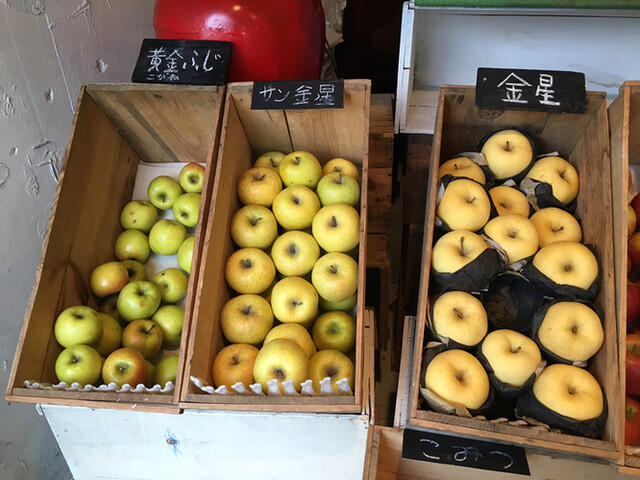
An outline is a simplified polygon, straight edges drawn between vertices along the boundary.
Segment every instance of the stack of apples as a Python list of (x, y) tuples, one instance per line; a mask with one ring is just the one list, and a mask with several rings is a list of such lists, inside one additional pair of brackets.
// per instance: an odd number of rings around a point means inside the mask
[[(436, 240), (432, 250), (431, 267), (433, 275), (453, 274), (468, 269), (483, 252), (495, 248), (503, 258), (503, 268), (523, 272), (532, 267), (559, 292), (567, 291), (576, 292), (576, 297), (570, 298), (544, 292), (547, 299), (542, 310), (538, 312), (539, 325), (531, 325), (529, 331), (517, 331), (506, 328), (493, 329), (482, 301), (482, 293), (489, 285), (478, 285), (476, 289), (463, 291), (453, 284), (442, 292), (432, 292), (429, 326), (433, 334), (448, 344), (448, 348), (434, 357), (425, 369), (423, 383), (430, 393), (450, 404), (460, 406), (472, 412), (486, 408), (491, 400), (491, 389), (508, 400), (518, 399), (516, 411), (524, 409), (523, 397), (533, 395), (540, 404), (561, 416), (580, 421), (594, 420), (605, 414), (606, 403), (601, 386), (584, 367), (602, 346), (604, 335), (601, 318), (594, 306), (584, 298), (597, 287), (598, 262), (591, 250), (583, 244), (580, 223), (567, 209), (577, 199), (579, 188), (578, 173), (569, 161), (556, 155), (534, 158), (532, 143), (528, 136), (514, 128), (493, 133), (483, 144), (480, 152), (466, 153), (443, 163), (439, 170), (441, 186), (436, 213), (438, 223), (444, 232)], [(558, 207), (539, 208), (523, 191), (532, 182), (549, 184)], [(526, 411), (526, 416), (535, 416), (535, 412)]]
[(255, 159), (253, 167), (242, 174), (237, 181), (237, 194), (242, 207), (233, 214), (229, 231), (236, 248), (226, 261), (224, 278), (233, 293), (220, 312), (220, 323), (227, 345), (216, 354), (211, 367), (213, 385), (243, 391), (259, 384), (265, 394), (272, 389), (283, 391), (283, 382), (288, 381), (299, 393), (303, 382), (311, 380), (315, 393), (341, 393), (353, 388), (355, 367), (352, 359), (356, 340), (356, 324), (354, 318), (358, 285), (358, 248), (360, 237), (360, 174), (357, 166), (345, 158), (333, 158), (322, 166), (316, 156), (307, 151), (282, 152), (268, 151)]
[(631, 170), (628, 171), (628, 189), (632, 199), (627, 208), (627, 227), (628, 247), (627, 270), (627, 311), (626, 324), (627, 328), (626, 343), (627, 348), (625, 362), (626, 377), (625, 440), (626, 445), (640, 445), (640, 317), (640, 263), (640, 234), (637, 230), (637, 220), (640, 213), (640, 193), (634, 193)]
[[(55, 371), (59, 381), (69, 384), (76, 383), (83, 385), (114, 384), (119, 388), (126, 384), (135, 387), (141, 384), (150, 387), (157, 384), (164, 388), (169, 381), (175, 383), (179, 357), (174, 351), (180, 345), (184, 320), (183, 300), (186, 296), (194, 242), (193, 232), (197, 225), (205, 170), (199, 163), (186, 163), (177, 176), (161, 175), (153, 178), (147, 188), (148, 200), (132, 200), (121, 210), (120, 221), (123, 231), (117, 236), (114, 247), (115, 260), (95, 266), (89, 280), (91, 292), (97, 298), (98, 310), (86, 305), (75, 305), (64, 309), (57, 317), (54, 327), (56, 340), (64, 349), (56, 360)], [(165, 265), (177, 262), (177, 266), (162, 269), (149, 278), (149, 259), (155, 259), (155, 265)]]

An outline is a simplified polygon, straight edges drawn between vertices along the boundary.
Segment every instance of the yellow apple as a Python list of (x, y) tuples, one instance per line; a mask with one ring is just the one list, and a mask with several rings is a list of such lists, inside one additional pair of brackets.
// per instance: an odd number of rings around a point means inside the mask
[(581, 288), (587, 290), (597, 278), (598, 274), (598, 263), (593, 253), (583, 244), (576, 242), (569, 242), (563, 241), (550, 244), (540, 249), (533, 258), (532, 263), (538, 270), (556, 284), (561, 285), (567, 285)]
[(452, 273), (457, 271), (465, 266), (479, 256), (488, 246), (483, 238), (476, 234), (467, 230), (455, 230), (444, 235), (433, 245), (431, 263), (433, 270), (439, 273)]
[(446, 161), (439, 166), (438, 175), (441, 178), (448, 174), (458, 177), (462, 177), (469, 178), (483, 185), (486, 183), (486, 177), (482, 168), (467, 157), (459, 156)]
[(352, 162), (346, 159), (342, 158), (334, 158), (325, 163), (322, 170), (323, 175), (327, 175), (331, 173), (340, 173), (353, 177), (357, 182), (359, 179), (359, 170), (357, 166)]
[(488, 375), (479, 361), (471, 354), (461, 349), (453, 349), (443, 351), (435, 356), (427, 366), (424, 379), (425, 387), (446, 401), (464, 405), (468, 409), (477, 409), (484, 405), (489, 396), (490, 390)]
[(283, 183), (287, 187), (293, 185), (303, 185), (315, 189), (322, 175), (322, 167), (317, 158), (310, 152), (298, 150), (287, 154), (281, 161), (278, 170)]
[(100, 341), (91, 345), (101, 356), (105, 357), (121, 346), (122, 328), (120, 324), (116, 318), (104, 312), (98, 312), (98, 313), (102, 320), (102, 324), (103, 332)]
[(340, 302), (350, 297), (357, 291), (359, 278), (358, 273), (358, 264), (353, 258), (346, 254), (338, 252), (332, 252), (324, 255), (315, 263), (311, 273), (311, 281), (320, 296), (329, 301)]
[(596, 379), (586, 370), (575, 366), (562, 364), (553, 364), (545, 368), (538, 377), (533, 386), (533, 393), (537, 400), (551, 410), (561, 415), (580, 421), (590, 420), (598, 417), (602, 414), (604, 407), (604, 402), (602, 390)]
[(446, 187), (437, 207), (436, 214), (451, 230), (462, 229), (472, 231), (476, 231), (482, 228), (490, 217), (491, 205), (488, 195), (483, 186), (476, 182), (465, 178), (460, 178), (449, 183)]
[(319, 316), (314, 323), (312, 329), (312, 338), (318, 350), (330, 349), (337, 350), (346, 354), (355, 346), (356, 338), (356, 323), (352, 316), (343, 311), (330, 311)]
[(225, 266), (225, 277), (228, 284), (232, 289), (239, 293), (261, 293), (269, 287), (275, 278), (275, 267), (269, 255), (260, 249), (248, 247), (237, 250), (232, 253), (228, 259)]
[(482, 342), (481, 351), (494, 372), (495, 377), (501, 382), (517, 388), (522, 387), (525, 383), (536, 371), (542, 360), (540, 351), (536, 343), (525, 335), (510, 329), (499, 329), (488, 334)]
[(598, 352), (604, 341), (604, 332), (601, 320), (595, 311), (583, 303), (570, 301), (560, 301), (549, 307), (537, 331), (538, 340), (543, 347), (559, 357), (572, 362), (585, 362)]
[(276, 195), (282, 190), (282, 182), (277, 172), (272, 167), (253, 167), (243, 173), (239, 178), (237, 182), (237, 192), (240, 202), (244, 205), (255, 204), (270, 208)]
[(480, 300), (467, 292), (459, 291), (450, 291), (439, 296), (434, 302), (432, 312), (432, 327), (435, 333), (441, 336), (449, 338), (463, 345), (471, 347), (479, 344), (487, 333), (488, 325), (487, 314)]
[(567, 205), (576, 198), (579, 190), (579, 183), (578, 174), (575, 168), (566, 160), (560, 157), (554, 156), (547, 156), (536, 161), (526, 176), (533, 179), (541, 182), (545, 182), (551, 185), (553, 196), (564, 205)]
[(519, 190), (509, 186), (502, 185), (491, 188), (488, 192), (494, 205), (496, 208), (498, 215), (515, 214), (528, 218), (530, 213), (530, 205), (525, 195)]
[(351, 296), (342, 301), (336, 302), (329, 301), (320, 296), (319, 297), (319, 306), (321, 310), (326, 311), (336, 311), (351, 312), (355, 306), (357, 302), (357, 292), (354, 292)]
[(281, 191), (274, 199), (272, 209), (275, 217), (279, 225), (286, 230), (303, 230), (311, 227), (314, 217), (321, 207), (320, 202), (315, 192), (306, 186), (300, 185), (292, 185)]
[(220, 323), (223, 334), (228, 341), (232, 343), (246, 343), (254, 345), (258, 345), (263, 342), (264, 338), (272, 327), (274, 322), (274, 315), (268, 301), (259, 295), (253, 294), (245, 294), (230, 298), (224, 305), (220, 314)]
[(317, 349), (308, 330), (298, 323), (284, 323), (274, 327), (269, 331), (264, 339), (264, 345), (277, 338), (287, 338), (294, 341), (304, 349), (309, 358), (317, 351)]
[(281, 161), (286, 155), (284, 152), (276, 151), (267, 151), (258, 156), (255, 161), (253, 167), (269, 167), (274, 168), (277, 170)]
[(129, 281), (129, 275), (126, 266), (120, 262), (114, 261), (110, 261), (99, 265), (93, 269), (90, 278), (90, 288), (94, 295), (102, 298), (119, 292)]
[(565, 241), (580, 242), (582, 237), (582, 231), (579, 223), (575, 217), (568, 212), (559, 208), (553, 207), (548, 207), (539, 210), (532, 215), (530, 219), (535, 225), (539, 234), (540, 244), (541, 248), (557, 241)]
[(284, 338), (280, 338), (272, 341), (262, 347), (256, 357), (253, 370), (253, 375), (256, 382), (261, 384), (264, 392), (268, 392), (268, 387), (267, 382), (273, 379), (278, 380), (278, 386), (281, 392), (283, 391), (282, 383), (288, 380), (292, 380), (294, 388), (299, 392), (301, 388), (301, 383), (309, 378), (309, 359), (304, 349), (295, 342), (289, 339)]
[(345, 253), (351, 251), (359, 244), (360, 236), (360, 217), (358, 211), (350, 205), (340, 203), (323, 206), (315, 215), (312, 224), (312, 233), (318, 244), (321, 248), (328, 252), (341, 252)]
[(511, 264), (527, 258), (533, 255), (538, 251), (539, 245), (539, 235), (535, 225), (532, 221), (525, 217), (515, 214), (504, 214), (496, 217), (492, 219), (485, 225), (484, 230), (485, 234), (494, 241), (507, 253), (508, 259), (508, 263)]
[(285, 232), (276, 239), (271, 249), (271, 257), (278, 272), (285, 276), (303, 276), (309, 273), (320, 256), (320, 249), (314, 237), (306, 232), (293, 230)]
[(485, 157), (490, 170), (498, 180), (513, 177), (523, 172), (530, 164), (533, 158), (533, 150), (530, 142), (526, 135), (516, 130), (511, 129), (507, 129), (495, 133), (486, 140), (482, 147), (481, 152)]
[(250, 385), (254, 383), (253, 371), (255, 360), (259, 352), (258, 348), (252, 345), (244, 343), (236, 343), (225, 347), (217, 353), (212, 363), (211, 372), (213, 382), (216, 387), (224, 385), (229, 388), (239, 382), (241, 382), (247, 390)]
[(316, 316), (318, 311), (318, 294), (313, 285), (306, 280), (300, 277), (285, 277), (277, 282), (273, 287), (271, 294), (271, 305), (274, 316), (280, 321), (284, 323), (299, 323), (306, 327), (310, 325), (313, 320)]
[(266, 207), (259, 205), (245, 205), (234, 214), (231, 221), (230, 230), (233, 241), (241, 248), (250, 247), (262, 249), (266, 249), (270, 247), (278, 236), (278, 225), (272, 211)]
[(313, 382), (313, 386), (316, 393), (320, 393), (320, 382), (328, 377), (331, 379), (331, 384), (334, 392), (338, 392), (337, 382), (344, 378), (348, 379), (350, 387), (353, 391), (355, 384), (355, 368), (353, 362), (343, 353), (336, 350), (327, 349), (319, 351), (312, 356), (309, 362), (309, 376)]

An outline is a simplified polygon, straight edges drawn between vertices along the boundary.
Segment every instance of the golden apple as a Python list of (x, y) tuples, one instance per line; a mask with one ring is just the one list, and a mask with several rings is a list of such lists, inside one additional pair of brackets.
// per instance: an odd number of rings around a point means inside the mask
[(482, 147), (481, 152), (485, 157), (490, 170), (498, 180), (513, 177), (523, 172), (530, 164), (533, 158), (533, 152), (531, 144), (527, 136), (517, 130), (507, 129), (495, 133), (485, 141)]
[(449, 338), (463, 345), (471, 347), (480, 343), (486, 334), (488, 327), (488, 321), (486, 312), (480, 300), (465, 291), (450, 291), (439, 296), (433, 303), (432, 316), (432, 327), (435, 333), (441, 336)]
[(488, 195), (483, 186), (472, 180), (461, 178), (448, 183), (437, 207), (436, 214), (451, 230), (462, 229), (472, 231), (476, 231), (482, 228), (490, 217), (491, 205)]
[(565, 241), (580, 242), (582, 237), (582, 231), (579, 223), (575, 217), (568, 212), (562, 209), (554, 207), (548, 207), (539, 210), (532, 215), (530, 219), (535, 225), (538, 231), (541, 248), (557, 241)]
[(239, 382), (240, 382), (248, 389), (250, 385), (254, 383), (253, 370), (256, 358), (259, 352), (258, 348), (252, 345), (244, 343), (236, 343), (225, 347), (217, 353), (212, 363), (211, 372), (213, 382), (216, 387), (224, 385), (229, 388)]
[(575, 168), (566, 160), (560, 157), (553, 156), (544, 157), (536, 161), (526, 176), (533, 179), (541, 182), (545, 182), (551, 185), (553, 196), (564, 205), (567, 205), (576, 198), (579, 190), (579, 183), (578, 174)]
[(481, 351), (494, 372), (495, 377), (501, 382), (520, 389), (535, 372), (542, 360), (539, 348), (535, 342), (521, 333), (508, 329), (499, 329), (488, 334), (482, 342)]
[(319, 351), (312, 356), (309, 362), (309, 375), (313, 383), (314, 390), (318, 393), (320, 392), (320, 382), (328, 377), (331, 379), (331, 384), (334, 392), (338, 392), (337, 382), (343, 378), (347, 378), (351, 389), (354, 390), (355, 382), (355, 368), (353, 362), (343, 353), (336, 350), (327, 349)]
[(563, 241), (550, 244), (540, 249), (534, 257), (532, 263), (543, 274), (556, 284), (561, 285), (567, 285), (581, 288), (586, 290), (591, 286), (598, 276), (598, 263), (596, 258), (592, 252), (583, 244), (576, 242), (567, 242)]
[(511, 264), (527, 258), (535, 254), (539, 247), (539, 235), (535, 225), (532, 221), (525, 217), (515, 214), (504, 214), (496, 217), (492, 219), (485, 225), (484, 230), (485, 234), (499, 245), (506, 253), (508, 257), (508, 263)]
[(267, 334), (263, 342), (265, 345), (276, 338), (287, 338), (294, 341), (304, 349), (309, 358), (316, 353), (317, 349), (308, 330), (298, 323), (283, 323), (272, 328)]
[(446, 161), (439, 166), (438, 175), (441, 178), (448, 174), (458, 177), (462, 177), (469, 178), (483, 185), (486, 183), (486, 177), (481, 167), (468, 158), (463, 156), (458, 157)]
[(452, 273), (459, 270), (479, 256), (488, 246), (482, 237), (474, 233), (467, 230), (455, 230), (442, 236), (433, 246), (431, 264), (433, 269), (439, 273)]
[(526, 197), (522, 192), (515, 188), (502, 185), (491, 188), (488, 193), (497, 211), (498, 215), (515, 214), (528, 218), (530, 213), (530, 205)]
[(230, 255), (225, 266), (225, 277), (228, 284), (232, 289), (239, 293), (253, 293), (257, 294), (262, 292), (268, 288), (274, 280), (276, 271), (272, 260), (267, 253), (259, 249), (248, 247), (237, 250)]
[(292, 380), (294, 388), (299, 392), (301, 388), (301, 383), (309, 378), (309, 359), (305, 350), (292, 340), (284, 338), (278, 338), (270, 342), (262, 347), (255, 359), (253, 371), (253, 375), (256, 382), (261, 384), (264, 392), (268, 392), (268, 387), (267, 382), (276, 379), (281, 393), (283, 390), (282, 383), (288, 380)]

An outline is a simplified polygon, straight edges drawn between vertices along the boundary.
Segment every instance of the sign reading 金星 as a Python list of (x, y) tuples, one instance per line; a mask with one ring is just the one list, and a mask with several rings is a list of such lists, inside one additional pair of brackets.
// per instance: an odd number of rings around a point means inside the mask
[(344, 107), (344, 81), (340, 79), (332, 79), (328, 80), (292, 81), (254, 82), (251, 109), (256, 110), (280, 110), (303, 109), (340, 109)]

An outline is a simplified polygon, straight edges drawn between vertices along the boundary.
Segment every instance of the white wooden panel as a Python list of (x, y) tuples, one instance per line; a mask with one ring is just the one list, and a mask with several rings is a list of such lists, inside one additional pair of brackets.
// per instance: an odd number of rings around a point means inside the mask
[(306, 478), (329, 479), (362, 479), (369, 421), (367, 416), (347, 415), (278, 414), (213, 411), (187, 411), (178, 415), (119, 410), (95, 409), (43, 405), (42, 409), (67, 461), (75, 480), (117, 479), (121, 480), (204, 479), (242, 479), (281, 480)]

